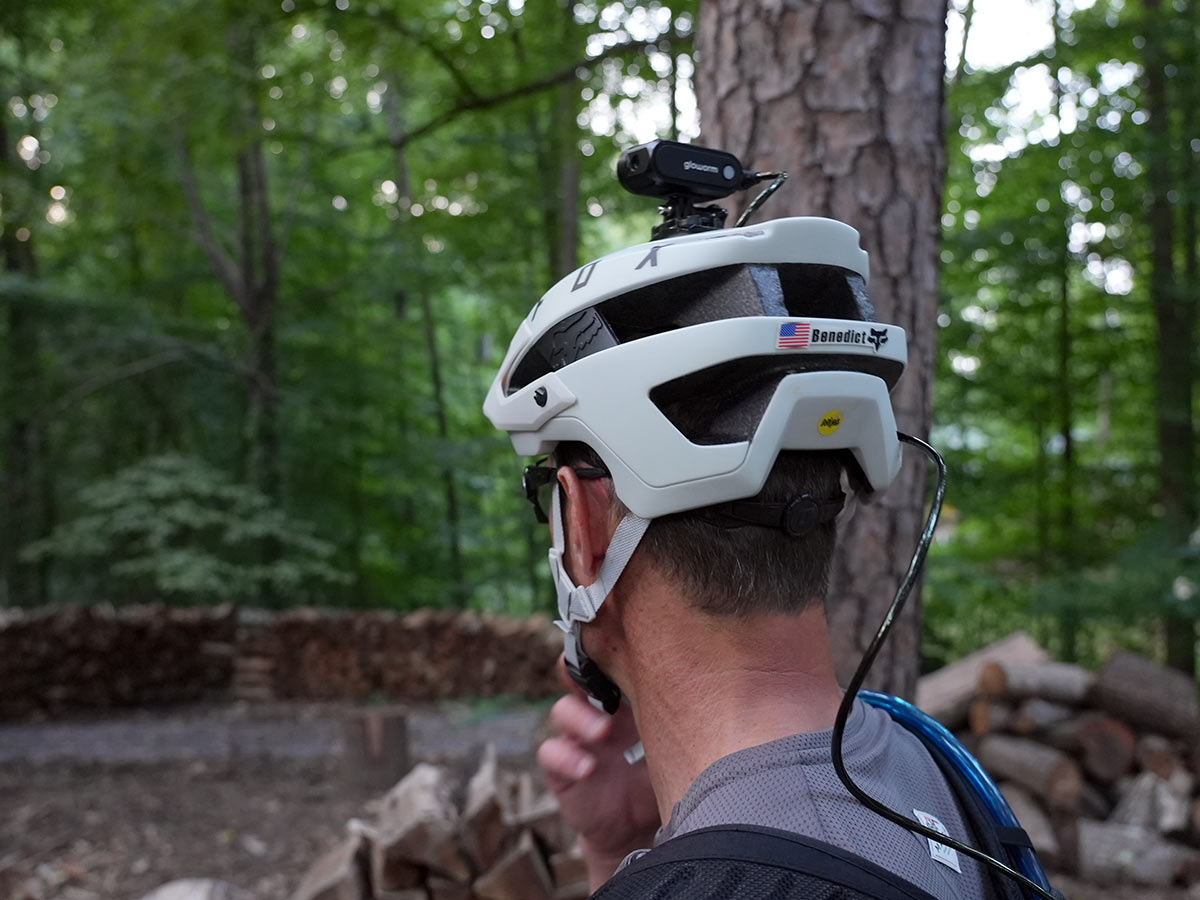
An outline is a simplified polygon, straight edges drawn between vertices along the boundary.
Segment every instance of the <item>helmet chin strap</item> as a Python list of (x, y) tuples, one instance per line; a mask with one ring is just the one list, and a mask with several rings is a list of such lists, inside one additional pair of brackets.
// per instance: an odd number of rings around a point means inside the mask
[(592, 704), (611, 714), (617, 711), (621, 697), (620, 689), (583, 650), (580, 625), (593, 621), (600, 607), (611, 592), (649, 525), (651, 520), (627, 512), (616, 528), (596, 579), (590, 586), (575, 585), (564, 564), (565, 540), (559, 495), (560, 487), (556, 482), (551, 500), (553, 545), (549, 551), (549, 561), (556, 592), (560, 619), (555, 623), (564, 633), (564, 645), (567, 668), (574, 681), (587, 693)]

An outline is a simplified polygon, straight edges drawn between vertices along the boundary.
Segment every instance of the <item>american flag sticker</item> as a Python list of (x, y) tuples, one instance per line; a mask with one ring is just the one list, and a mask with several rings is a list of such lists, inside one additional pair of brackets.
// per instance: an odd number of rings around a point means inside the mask
[(777, 340), (777, 349), (802, 348), (809, 346), (811, 331), (811, 325), (807, 322), (789, 322), (780, 325)]

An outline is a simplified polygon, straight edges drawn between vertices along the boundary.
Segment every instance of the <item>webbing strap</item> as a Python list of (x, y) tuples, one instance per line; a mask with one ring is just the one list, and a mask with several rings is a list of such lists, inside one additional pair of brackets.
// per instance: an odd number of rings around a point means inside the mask
[(594, 619), (600, 607), (615, 586), (648, 527), (651, 520), (627, 512), (615, 530), (596, 579), (591, 585), (584, 586), (576, 585), (566, 570), (563, 559), (565, 550), (559, 495), (560, 486), (556, 483), (553, 489), (552, 512), (553, 545), (549, 552), (549, 562), (557, 594), (560, 619), (569, 625), (576, 622), (589, 622)]
[[(825, 842), (772, 828), (746, 825), (712, 826), (675, 837), (633, 861), (593, 895), (593, 900), (624, 898), (716, 896), (688, 878), (670, 878), (672, 869), (680, 873), (691, 864), (721, 864), (729, 877), (755, 866), (793, 874), (792, 890), (773, 893), (786, 898), (829, 895), (818, 892), (821, 885), (838, 885), (844, 890), (834, 896), (878, 900), (933, 900), (932, 894), (868, 860)], [(739, 896), (733, 887), (722, 896), (726, 898)], [(655, 891), (645, 890), (653, 883)]]

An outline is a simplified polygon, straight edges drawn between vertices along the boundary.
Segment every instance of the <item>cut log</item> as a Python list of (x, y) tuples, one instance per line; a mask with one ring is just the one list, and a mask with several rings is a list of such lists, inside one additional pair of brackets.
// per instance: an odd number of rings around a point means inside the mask
[(1146, 829), (1153, 829), (1153, 824), (1156, 818), (1155, 806), (1157, 785), (1160, 780), (1154, 773), (1145, 772), (1122, 785), (1121, 797), (1109, 820), (1114, 824), (1131, 825)]
[(381, 883), (395, 885), (408, 884), (409, 888), (394, 887), (389, 889), (375, 887), (375, 897), (387, 890), (404, 890), (421, 885), (425, 877), (425, 870), (421, 867), (402, 859), (389, 858), (385, 849), (373, 843), (370, 850), (370, 871), (373, 884)]
[(1046, 662), (1034, 664), (994, 661), (986, 664), (981, 668), (979, 678), (979, 690), (985, 696), (994, 698), (1005, 697), (1015, 699), (1034, 697), (1065, 704), (1079, 704), (1086, 698), (1095, 680), (1095, 675), (1077, 665), (1055, 662)]
[(1098, 820), (1107, 820), (1115, 806), (1107, 792), (1085, 779), (1080, 796), (1078, 807), (1078, 812), (1086, 818)]
[(1112, 717), (1101, 714), (1089, 714), (1079, 720), (1076, 735), (1084, 771), (1092, 778), (1104, 784), (1110, 784), (1130, 770), (1134, 760), (1136, 748), (1136, 737), (1130, 729)]
[(518, 816), (524, 815), (533, 808), (536, 801), (536, 792), (531, 774), (523, 770), (519, 775), (515, 784), (512, 811)]
[(554, 886), (545, 861), (537, 847), (531, 832), (524, 831), (513, 848), (499, 860), (491, 870), (478, 878), (472, 886), (473, 894), (481, 900), (553, 900)]
[(1154, 734), (1144, 734), (1138, 738), (1135, 754), (1138, 764), (1142, 769), (1153, 773), (1164, 779), (1168, 779), (1176, 772), (1184, 768), (1183, 759), (1172, 741), (1160, 735)]
[(1050, 810), (1049, 814), (1052, 828), (1061, 849), (1061, 855), (1059, 863), (1064, 872), (1073, 873), (1079, 873), (1079, 825), (1082, 820), (1074, 811)]
[(557, 799), (552, 793), (547, 792), (537, 799), (530, 801), (524, 811), (506, 820), (510, 827), (518, 829), (528, 828), (552, 850), (560, 850), (573, 846), (577, 839), (574, 831), (561, 814)]
[(1056, 868), (1061, 864), (1062, 857), (1061, 847), (1053, 829), (1049, 818), (1033, 795), (1019, 785), (1011, 782), (1006, 782), (999, 787), (1021, 826), (1026, 832), (1040, 860), (1045, 866)]
[(401, 707), (369, 707), (348, 712), (342, 719), (342, 732), (344, 749), (342, 767), (347, 784), (354, 790), (371, 792), (386, 790), (396, 784), (409, 769), (410, 761), (406, 710)]
[(1013, 717), (1013, 711), (1011, 707), (1005, 704), (985, 699), (978, 699), (971, 703), (968, 712), (968, 722), (971, 733), (980, 737), (1007, 729)]
[(1078, 766), (1062, 752), (1028, 739), (989, 734), (980, 742), (978, 756), (980, 762), (991, 774), (1017, 783), (1043, 798), (1048, 806), (1055, 809), (1076, 810), (1082, 787), (1082, 779)]
[(1013, 733), (1021, 735), (1029, 735), (1043, 732), (1069, 719), (1077, 713), (1071, 707), (1045, 700), (1039, 697), (1032, 697), (1024, 700), (1017, 709), (1008, 726)]
[(317, 860), (307, 872), (298, 888), (291, 896), (291, 900), (367, 900), (370, 896), (366, 883), (363, 853), (363, 838), (357, 834), (351, 834), (343, 843)]
[(1113, 823), (1137, 825), (1164, 834), (1183, 832), (1188, 828), (1192, 811), (1191, 794), (1194, 782), (1190, 774), (1179, 769), (1169, 780), (1161, 778), (1152, 772), (1144, 772), (1132, 780), (1126, 787), (1110, 819)]
[(989, 661), (1002, 661), (1014, 663), (1036, 663), (1048, 660), (1050, 656), (1025, 632), (1016, 632), (1004, 638), (919, 679), (916, 691), (916, 705), (949, 728), (956, 729), (965, 724), (969, 704), (976, 692), (980, 668)]
[(495, 745), (489, 743), (485, 749), (479, 768), (469, 781), (463, 815), (462, 832), (464, 846), (479, 871), (486, 871), (499, 857), (506, 842), (514, 832), (505, 824), (498, 775)]
[(421, 762), (385, 796), (379, 816), (378, 838), (372, 842), (372, 883), (375, 890), (401, 890), (417, 886), (411, 879), (411, 866), (425, 866), (452, 880), (467, 882), (471, 876), (469, 864), (459, 848), (456, 831), (457, 811), (451, 799), (452, 785), (445, 769)]
[(1084, 769), (1090, 776), (1105, 784), (1112, 784), (1131, 769), (1136, 751), (1136, 737), (1123, 723), (1103, 713), (1092, 711), (1055, 726), (1042, 736), (1045, 743), (1062, 751), (1076, 755), (1080, 758)]
[(1151, 830), (1136, 826), (1079, 820), (1079, 873), (1084, 879), (1102, 884), (1125, 880), (1151, 887), (1166, 887), (1189, 878), (1193, 872), (1200, 871), (1200, 851), (1163, 839)]
[(1091, 698), (1098, 706), (1131, 725), (1174, 736), (1184, 737), (1194, 741), (1200, 738), (1200, 704), (1197, 700), (1194, 680), (1186, 674), (1160, 665), (1139, 655), (1117, 650), (1099, 671)]

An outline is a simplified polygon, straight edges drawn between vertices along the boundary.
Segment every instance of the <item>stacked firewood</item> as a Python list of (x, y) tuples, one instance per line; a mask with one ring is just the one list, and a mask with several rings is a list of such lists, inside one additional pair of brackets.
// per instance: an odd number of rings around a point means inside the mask
[(181, 702), (229, 697), (244, 701), (392, 699), (418, 701), (511, 694), (538, 697), (558, 691), (556, 664), (563, 638), (544, 615), (514, 619), (467, 611), (424, 609), (405, 615), (389, 611), (298, 609), (277, 612), (225, 606), (182, 609), (156, 605), (116, 609), (101, 606), (55, 607), (38, 610), (0, 610), (0, 718), (75, 708), (96, 708)]
[(558, 689), (554, 668), (561, 649), (561, 635), (544, 616), (516, 619), (462, 611), (424, 609), (402, 616), (386, 612), (358, 612), (340, 615), (327, 610), (300, 609), (276, 614), (261, 641), (246, 649), (269, 674), (269, 684), (277, 699), (360, 699), (375, 696), (413, 700), (434, 700), (452, 697), (508, 694), (541, 697)]
[(1193, 679), (1130, 652), (1116, 651), (1097, 673), (1052, 660), (1025, 635), (1017, 634), (925, 678), (918, 692), (917, 703), (955, 730), (999, 785), (1046, 866), (1096, 882), (1126, 881), (1151, 886), (1200, 882), (1200, 797), (1196, 796), (1200, 767), (1200, 708)]
[(0, 718), (79, 707), (99, 708), (137, 704), (176, 703), (220, 696), (229, 682), (234, 652), (234, 609), (230, 606), (183, 609), (164, 607), (136, 607), (119, 610), (103, 606), (78, 606), (28, 610), (0, 610)]
[(530, 774), (515, 775), (498, 769), (494, 749), (489, 746), (478, 769), (462, 790), (448, 769), (420, 762), (377, 804), (372, 821), (350, 820), (345, 841), (316, 862), (306, 875), (291, 900), (582, 900), (588, 896), (587, 873), (573, 835), (564, 823), (552, 793), (536, 791)]

